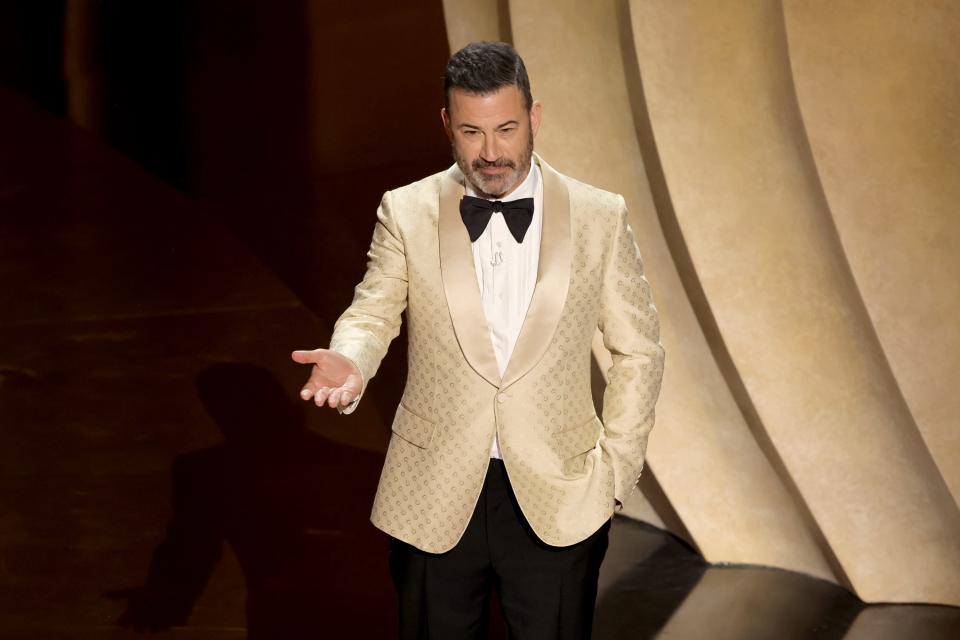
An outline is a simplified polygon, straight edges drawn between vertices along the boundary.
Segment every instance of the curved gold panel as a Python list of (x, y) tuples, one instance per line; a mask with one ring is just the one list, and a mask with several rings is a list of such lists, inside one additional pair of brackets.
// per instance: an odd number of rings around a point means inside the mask
[(443, 0), (443, 10), (446, 24), (447, 36), (452, 53), (474, 41), (511, 41), (509, 21), (509, 13), (502, 0)]
[[(534, 94), (543, 104), (543, 122), (537, 142), (540, 153), (562, 171), (596, 185), (622, 193), (631, 209), (631, 225), (636, 232), (661, 315), (667, 360), (664, 388), (658, 408), (658, 420), (647, 455), (661, 488), (697, 546), (708, 560), (774, 564), (833, 579), (833, 574), (791, 496), (758, 445), (721, 374), (684, 291), (659, 224), (636, 135), (621, 53), (621, 16), (616, 2), (542, 2), (512, 3), (510, 19), (514, 40), (530, 71)], [(609, 365), (609, 357), (597, 343), (594, 352), (602, 371)]]
[(914, 418), (955, 500), (960, 499), (960, 396), (953, 388), (960, 379), (960, 98), (960, 3), (875, 0), (865, 13), (863, 3), (852, 0), (787, 1), (785, 7), (791, 61), (800, 107), (818, 170), (846, 256), (885, 353)]
[(845, 259), (817, 175), (794, 94), (781, 5), (772, 0), (732, 3), (637, 0), (631, 3), (632, 24), (647, 107), (677, 223), (717, 329), (735, 370), (729, 384), (746, 392), (793, 485), (797, 488), (853, 588), (865, 601), (960, 603), (960, 513), (928, 452), (897, 387)]

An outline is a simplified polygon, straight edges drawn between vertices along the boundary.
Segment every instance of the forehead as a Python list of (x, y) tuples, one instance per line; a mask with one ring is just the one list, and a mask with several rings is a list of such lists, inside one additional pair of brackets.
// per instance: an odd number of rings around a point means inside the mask
[(451, 88), (449, 98), (449, 114), (453, 123), (457, 124), (467, 122), (474, 124), (490, 123), (495, 124), (509, 120), (519, 120), (524, 111), (522, 94), (516, 85), (507, 85), (493, 92), (481, 94), (471, 93), (459, 88)]

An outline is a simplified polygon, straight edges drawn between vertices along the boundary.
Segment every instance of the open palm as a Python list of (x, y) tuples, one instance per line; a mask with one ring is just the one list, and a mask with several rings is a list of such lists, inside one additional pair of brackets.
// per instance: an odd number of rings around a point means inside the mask
[(346, 406), (361, 393), (363, 381), (360, 371), (352, 361), (337, 352), (328, 349), (298, 350), (292, 353), (292, 359), (299, 363), (312, 365), (310, 376), (300, 393), (301, 398), (305, 400), (313, 399), (317, 406), (327, 405), (331, 407)]

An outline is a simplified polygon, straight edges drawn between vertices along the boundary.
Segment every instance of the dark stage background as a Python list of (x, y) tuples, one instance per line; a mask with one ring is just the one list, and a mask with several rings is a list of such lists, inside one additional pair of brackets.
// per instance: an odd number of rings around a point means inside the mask
[(368, 514), (390, 426), (405, 374), (405, 333), (396, 340), (363, 409), (348, 417), (304, 408), (295, 397), (305, 372), (288, 358), (291, 349), (327, 346), (333, 322), (348, 304), (361, 275), (381, 193), (449, 166), (451, 157), (440, 123), (443, 66), (449, 54), (441, 2), (102, 1), (14, 2), (0, 4), (0, 251), (0, 410), (4, 517), (0, 633), (3, 637), (114, 637), (126, 625), (162, 628), (194, 616), (177, 637), (243, 637), (246, 623), (255, 637), (350, 637), (360, 623), (370, 637), (390, 636), (396, 620), (386, 564), (386, 539), (369, 524)]
[[(244, 241), (310, 308), (325, 318), (338, 316), (362, 270), (375, 208), (382, 192), (447, 167), (451, 158), (440, 124), (443, 66), (449, 53), (440, 2), (387, 3), (213, 1), (191, 2), (174, 0), (135, 2), (107, 0), (98, 2), (13, 2), (0, 8), (0, 80), (55, 113), (73, 121), (191, 198)], [(332, 286), (321, 292), (320, 279)]]

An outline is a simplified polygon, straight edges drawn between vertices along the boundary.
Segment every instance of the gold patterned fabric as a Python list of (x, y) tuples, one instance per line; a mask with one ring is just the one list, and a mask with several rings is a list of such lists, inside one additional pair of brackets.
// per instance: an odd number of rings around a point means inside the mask
[[(396, 415), (371, 518), (376, 527), (427, 552), (442, 553), (455, 546), (469, 522), (483, 484), (495, 429), (498, 433), (504, 463), (523, 515), (545, 543), (563, 547), (585, 539), (611, 517), (616, 501), (624, 502), (639, 479), (662, 377), (664, 352), (659, 340), (659, 322), (623, 198), (562, 175), (534, 153), (544, 179), (544, 214), (537, 284), (513, 354), (501, 379), (483, 312), (468, 234), (459, 214), (459, 201), (464, 194), (463, 175), (456, 166), (385, 194), (379, 207), (365, 277), (356, 287), (352, 304), (337, 320), (329, 347), (356, 362), (364, 378), (362, 396), (400, 326), (402, 311), (408, 310), (408, 378)], [(591, 393), (591, 343), (598, 327), (613, 361), (603, 399), (603, 421), (596, 415)]]

